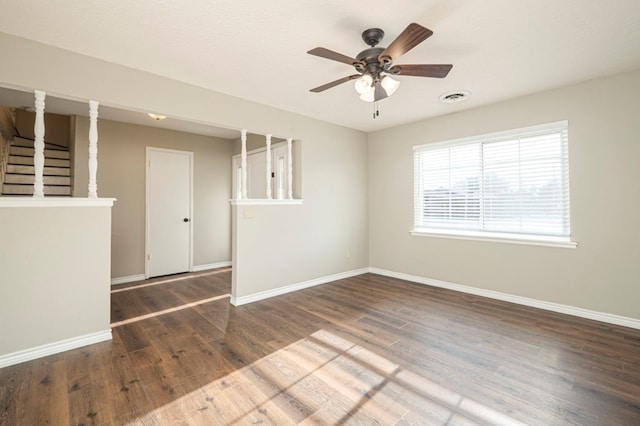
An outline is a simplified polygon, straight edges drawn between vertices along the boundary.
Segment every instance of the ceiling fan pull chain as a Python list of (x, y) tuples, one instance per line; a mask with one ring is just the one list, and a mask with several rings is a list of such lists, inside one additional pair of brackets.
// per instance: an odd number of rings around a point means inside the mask
[(377, 101), (373, 103), (373, 119), (376, 119), (379, 115), (378, 103)]

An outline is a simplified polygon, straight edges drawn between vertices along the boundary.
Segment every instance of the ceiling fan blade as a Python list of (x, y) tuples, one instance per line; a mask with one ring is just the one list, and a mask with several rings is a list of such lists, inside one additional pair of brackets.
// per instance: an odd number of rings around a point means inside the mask
[(440, 78), (446, 77), (453, 66), (452, 64), (402, 64), (400, 65), (396, 65), (390, 68), (388, 72), (395, 75)]
[(380, 82), (379, 82), (375, 84), (374, 90), (374, 101), (377, 102), (388, 97), (387, 91), (383, 88)]
[(310, 90), (312, 92), (319, 93), (343, 83), (352, 80), (359, 78), (361, 76), (358, 74), (354, 75), (353, 75), (345, 77), (317, 87)]
[(360, 62), (356, 60), (356, 59), (330, 50), (322, 47), (318, 47), (306, 52), (309, 54), (328, 59), (344, 63), (349, 65), (353, 65)]
[(381, 65), (388, 65), (432, 35), (432, 31), (416, 23), (410, 23), (405, 29), (379, 56), (379, 58)]

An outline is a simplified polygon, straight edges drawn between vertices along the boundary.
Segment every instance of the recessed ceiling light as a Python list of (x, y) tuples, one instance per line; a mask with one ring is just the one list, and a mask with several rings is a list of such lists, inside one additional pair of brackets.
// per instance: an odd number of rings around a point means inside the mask
[(439, 97), (440, 102), (445, 103), (455, 103), (460, 102), (467, 99), (470, 95), (469, 91), (460, 90), (458, 91), (447, 92)]
[(162, 120), (166, 118), (166, 116), (152, 113), (148, 113), (149, 116), (157, 121)]

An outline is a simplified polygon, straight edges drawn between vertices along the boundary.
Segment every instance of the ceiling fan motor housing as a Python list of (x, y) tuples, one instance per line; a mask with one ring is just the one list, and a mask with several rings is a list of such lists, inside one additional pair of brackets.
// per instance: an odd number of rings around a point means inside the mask
[(379, 55), (386, 49), (379, 47), (371, 47), (373, 48), (366, 49), (359, 53), (356, 57), (357, 63), (353, 65), (358, 72), (371, 74), (374, 78), (380, 74), (383, 70), (379, 62)]

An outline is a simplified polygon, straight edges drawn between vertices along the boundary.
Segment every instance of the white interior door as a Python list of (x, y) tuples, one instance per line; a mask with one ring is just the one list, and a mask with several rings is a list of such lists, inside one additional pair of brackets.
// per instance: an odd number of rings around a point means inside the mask
[(146, 273), (147, 277), (152, 277), (190, 271), (192, 269), (191, 244), (192, 223), (191, 219), (192, 177), (192, 152), (147, 148), (147, 264)]
[(273, 199), (285, 199), (287, 196), (287, 190), (288, 186), (287, 181), (287, 149), (286, 145), (283, 145), (274, 147), (272, 156), (273, 160), (272, 166), (273, 174)]

